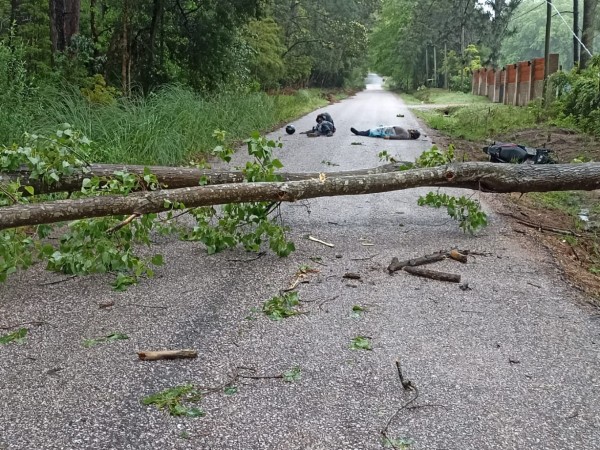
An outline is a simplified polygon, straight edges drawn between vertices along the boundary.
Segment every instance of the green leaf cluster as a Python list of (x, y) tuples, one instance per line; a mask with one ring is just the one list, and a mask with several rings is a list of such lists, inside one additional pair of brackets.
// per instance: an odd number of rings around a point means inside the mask
[(297, 309), (299, 305), (299, 293), (294, 291), (292, 292), (288, 292), (281, 295), (275, 296), (263, 303), (263, 313), (271, 319), (277, 321), (296, 315), (300, 313)]
[(4, 335), (0, 336), (0, 345), (7, 344), (13, 342), (17, 344), (21, 344), (25, 343), (25, 341), (28, 330), (27, 328), (21, 328), (14, 332)]
[[(190, 213), (196, 219), (196, 224), (191, 231), (184, 234), (184, 238), (188, 240), (200, 241), (206, 245), (208, 253), (213, 254), (240, 245), (249, 251), (259, 252), (262, 244), (267, 241), (271, 250), (279, 256), (287, 256), (296, 249), (293, 242), (287, 241), (285, 234), (286, 228), (277, 223), (275, 219), (269, 217), (277, 208), (279, 204), (271, 202), (251, 202), (224, 205), (219, 211), (213, 207), (194, 208)], [(248, 153), (253, 159), (245, 164), (242, 170), (247, 181), (251, 182), (272, 181), (280, 181), (280, 176), (276, 174), (276, 170), (283, 167), (281, 161), (273, 156), (273, 150), (281, 148), (282, 144), (265, 138), (254, 132), (251, 138), (246, 141)], [(222, 146), (217, 146), (214, 154), (224, 160), (229, 162), (232, 151)], [(225, 139), (220, 133), (216, 132), (217, 139)]]
[(182, 385), (166, 389), (162, 391), (143, 398), (142, 404), (147, 405), (154, 405), (161, 410), (166, 409), (173, 416), (196, 417), (201, 417), (206, 414), (202, 409), (190, 406), (186, 403), (192, 403), (199, 402), (202, 398), (201, 392), (191, 384)]
[(421, 206), (425, 205), (436, 208), (446, 207), (448, 215), (459, 222), (459, 227), (465, 232), (473, 233), (481, 228), (487, 226), (487, 215), (482, 211), (479, 203), (464, 196), (456, 197), (441, 193), (430, 192), (425, 196), (420, 196), (417, 203)]
[(372, 350), (372, 345), (371, 340), (369, 337), (361, 336), (357, 336), (351, 340), (351, 343), (350, 348), (354, 350)]
[(83, 343), (83, 347), (90, 348), (100, 344), (114, 342), (120, 340), (126, 340), (130, 337), (125, 334), (116, 332), (118, 333), (112, 333), (105, 336), (100, 337), (96, 338), (84, 339)]

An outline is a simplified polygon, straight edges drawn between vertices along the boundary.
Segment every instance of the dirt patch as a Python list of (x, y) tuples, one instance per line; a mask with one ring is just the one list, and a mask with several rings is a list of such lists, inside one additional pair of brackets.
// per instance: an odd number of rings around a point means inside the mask
[[(572, 284), (590, 295), (593, 304), (600, 307), (600, 274), (596, 273), (600, 266), (600, 228), (583, 230), (576, 217), (560, 209), (545, 207), (528, 194), (495, 194), (491, 200), (494, 210), (508, 219), (515, 231), (528, 235), (549, 249)], [(496, 140), (502, 142), (511, 142), (536, 147), (544, 147), (553, 151), (553, 156), (558, 162), (567, 163), (577, 158), (583, 161), (600, 161), (600, 144), (590, 136), (559, 128), (549, 129), (526, 129), (504, 135), (497, 136)], [(457, 161), (488, 161), (487, 156), (482, 150), (487, 142), (472, 142), (449, 137), (434, 130), (429, 130), (429, 136), (438, 147), (445, 149), (451, 144), (455, 145)], [(600, 190), (583, 194), (584, 206), (598, 204), (600, 200)]]

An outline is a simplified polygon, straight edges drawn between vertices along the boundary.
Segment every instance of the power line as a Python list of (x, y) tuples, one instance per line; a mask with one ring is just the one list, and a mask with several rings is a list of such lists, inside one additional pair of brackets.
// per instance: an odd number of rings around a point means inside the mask
[(577, 35), (570, 27), (560, 12), (553, 3), (547, 0), (545, 0), (545, 3), (549, 3), (552, 7), (563, 21), (571, 33), (577, 40), (582, 47), (589, 55), (591, 57), (593, 56), (589, 49), (585, 46)]
[(541, 3), (527, 11), (523, 13), (518, 16), (512, 18), (511, 20), (516, 20), (526, 15), (535, 10), (546, 3), (546, 0), (543, 0), (542, 3)]

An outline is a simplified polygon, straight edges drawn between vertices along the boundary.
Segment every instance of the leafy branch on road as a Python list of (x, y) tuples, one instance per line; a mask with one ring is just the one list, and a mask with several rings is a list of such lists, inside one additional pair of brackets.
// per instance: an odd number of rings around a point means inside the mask
[(189, 383), (165, 389), (162, 391), (146, 396), (141, 401), (143, 405), (154, 405), (160, 410), (167, 410), (170, 415), (196, 418), (205, 416), (206, 414), (200, 407), (189, 405), (199, 403), (205, 396), (216, 393), (222, 393), (225, 395), (235, 395), (238, 391), (238, 384), (241, 379), (268, 380), (266, 379), (280, 379), (288, 383), (296, 382), (300, 380), (301, 370), (299, 366), (295, 366), (288, 370), (276, 375), (256, 375), (254, 368), (239, 366), (234, 371), (233, 375), (228, 378), (224, 383), (211, 387), (205, 387), (199, 386)]

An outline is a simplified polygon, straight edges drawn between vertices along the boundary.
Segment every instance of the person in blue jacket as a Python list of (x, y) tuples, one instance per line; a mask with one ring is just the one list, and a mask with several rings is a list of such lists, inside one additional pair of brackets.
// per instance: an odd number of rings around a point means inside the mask
[(399, 126), (380, 126), (363, 131), (358, 131), (352, 127), (351, 132), (359, 136), (374, 137), (395, 140), (404, 140), (417, 139), (421, 136), (419, 130), (409, 129), (405, 129)]

